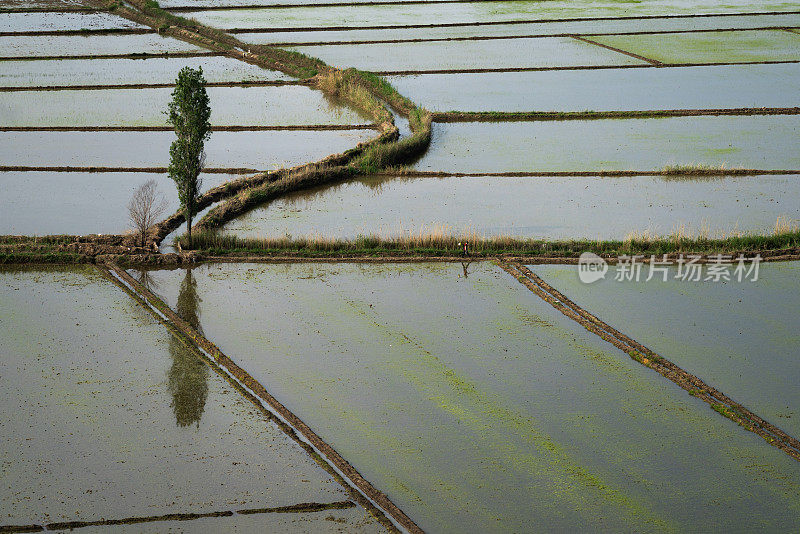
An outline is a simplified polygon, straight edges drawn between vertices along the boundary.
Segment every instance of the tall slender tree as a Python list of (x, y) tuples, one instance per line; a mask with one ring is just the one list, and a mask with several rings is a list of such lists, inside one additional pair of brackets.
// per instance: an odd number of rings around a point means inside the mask
[(168, 109), (168, 121), (174, 128), (177, 138), (170, 147), (170, 157), (169, 174), (176, 184), (181, 205), (186, 220), (188, 239), (191, 244), (191, 233), (192, 221), (197, 212), (197, 201), (202, 183), (200, 175), (205, 163), (204, 142), (210, 137), (210, 113), (209, 98), (205, 87), (206, 81), (203, 76), (202, 68), (194, 69), (185, 66), (179, 73)]

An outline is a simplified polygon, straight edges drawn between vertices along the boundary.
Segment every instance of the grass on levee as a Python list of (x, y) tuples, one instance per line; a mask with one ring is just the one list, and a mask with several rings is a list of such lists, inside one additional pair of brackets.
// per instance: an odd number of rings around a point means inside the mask
[(752, 252), (800, 248), (800, 228), (795, 220), (779, 217), (772, 233), (761, 235), (736, 232), (713, 236), (706, 227), (693, 234), (683, 225), (667, 236), (659, 236), (646, 233), (631, 233), (622, 240), (552, 240), (517, 238), (509, 236), (486, 237), (470, 230), (457, 232), (442, 224), (412, 232), (399, 232), (393, 235), (361, 235), (350, 240), (318, 235), (294, 238), (290, 236), (266, 238), (246, 238), (214, 231), (195, 231), (190, 242), (185, 234), (177, 238), (183, 249), (191, 249), (213, 256), (260, 255), (333, 256), (338, 255), (369, 256), (394, 255), (450, 256), (463, 254), (463, 243), (467, 242), (469, 254), (475, 256), (491, 256), (504, 255), (573, 257), (588, 251), (607, 256), (639, 254), (647, 256), (652, 255), (685, 253), (706, 254), (729, 254), (747, 251)]

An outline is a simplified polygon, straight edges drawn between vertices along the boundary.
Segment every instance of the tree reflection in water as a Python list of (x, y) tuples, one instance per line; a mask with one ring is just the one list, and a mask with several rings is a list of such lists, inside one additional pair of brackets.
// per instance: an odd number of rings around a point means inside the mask
[[(199, 356), (189, 349), (173, 336), (170, 336), (169, 349), (172, 360), (172, 365), (168, 373), (168, 387), (172, 397), (172, 406), (178, 426), (183, 427), (195, 424), (199, 427), (199, 422), (203, 414), (208, 392), (208, 385), (207, 381), (208, 367)], [(177, 314), (197, 331), (201, 332), (199, 317), (199, 305), (201, 301), (197, 293), (195, 280), (192, 275), (191, 270), (187, 269), (186, 275), (182, 281), (177, 301)]]

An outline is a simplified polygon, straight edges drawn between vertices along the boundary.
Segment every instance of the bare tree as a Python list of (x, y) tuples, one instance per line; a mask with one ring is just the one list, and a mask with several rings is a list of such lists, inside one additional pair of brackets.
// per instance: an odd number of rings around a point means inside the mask
[(135, 191), (128, 205), (130, 222), (136, 234), (140, 239), (140, 243), (142, 247), (146, 247), (147, 234), (150, 227), (154, 225), (166, 208), (167, 203), (163, 196), (159, 194), (156, 181), (154, 179), (150, 179), (138, 187)]

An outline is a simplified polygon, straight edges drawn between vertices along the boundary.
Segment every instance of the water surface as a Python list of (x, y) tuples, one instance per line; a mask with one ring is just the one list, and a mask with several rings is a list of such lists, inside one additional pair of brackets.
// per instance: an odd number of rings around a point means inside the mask
[(800, 434), (800, 321), (795, 311), (800, 292), (800, 262), (761, 264), (757, 281), (695, 282), (676, 279), (677, 268), (670, 268), (667, 281), (658, 273), (649, 281), (618, 282), (614, 280), (615, 268), (611, 269), (606, 279), (589, 286), (579, 283), (576, 266), (533, 266), (533, 270), (570, 298), (608, 323), (712, 385), (795, 437)]
[[(82, 90), (0, 92), (1, 126), (167, 126), (167, 107), (172, 98), (173, 88), (140, 88), (134, 89)], [(263, 126), (310, 125), (317, 124), (362, 124), (370, 121), (350, 108), (344, 107), (323, 93), (304, 86), (258, 86), (254, 87), (207, 87), (212, 125)]]
[(668, 35), (606, 36), (596, 38), (597, 42), (608, 45), (652, 59), (666, 63), (750, 62), (759, 61), (800, 61), (800, 35), (784, 30), (765, 30), (763, 31), (740, 31), (674, 34)]
[(630, 170), (661, 170), (667, 165), (699, 165), (769, 169), (800, 169), (800, 156), (797, 149), (800, 120), (797, 116), (758, 116), (724, 117), (684, 117), (653, 119), (488, 123), (435, 124), (431, 147), (415, 166), (418, 170), (464, 172)]
[[(176, 135), (172, 132), (0, 132), (0, 161), (7, 166), (61, 166), (156, 167), (166, 167), (169, 163), (169, 148)], [(232, 167), (265, 170), (293, 166), (318, 160), (331, 154), (343, 152), (375, 136), (376, 132), (369, 130), (351, 131), (289, 131), (213, 132), (205, 146), (207, 167)]]
[(513, 24), (475, 25), (444, 27), (330, 30), (320, 31), (279, 31), (243, 33), (237, 35), (241, 40), (251, 43), (299, 43), (401, 39), (432, 39), (478, 37), (516, 37), (534, 35), (639, 32), (644, 31), (681, 31), (767, 27), (789, 27), (800, 26), (800, 15), (793, 14), (756, 15), (686, 18), (654, 18), (627, 20), (594, 20), (565, 22), (556, 20)]
[(800, 176), (775, 176), (667, 179), (659, 177), (485, 177), (419, 178), (373, 177), (289, 195), (250, 212), (226, 224), (224, 232), (242, 237), (304, 237), (315, 236), (351, 239), (361, 235), (377, 235), (388, 238), (400, 235), (441, 232), (453, 233), (472, 232), (485, 237), (502, 236), (554, 239), (622, 239), (632, 232), (667, 235), (681, 227), (696, 233), (706, 228), (716, 235), (735, 232), (772, 233), (778, 215), (800, 220), (800, 207), (795, 199), (800, 198)]
[(752, 107), (794, 107), (800, 104), (800, 67), (793, 64), (772, 65), (705, 66), (701, 67), (522, 72), (460, 74), (431, 74), (389, 77), (388, 81), (402, 94), (428, 109), (440, 111), (547, 111), (697, 109)]
[(382, 25), (395, 26), (411, 24), (433, 24), (479, 22), (500, 22), (522, 20), (636, 16), (651, 16), (674, 14), (740, 13), (778, 11), (797, 11), (797, 3), (781, 1), (769, 1), (754, 3), (743, 0), (728, 1), (722, 6), (718, 1), (704, 0), (700, 2), (688, 1), (649, 1), (633, 3), (625, 1), (559, 0), (537, 2), (519, 1), (412, 5), (377, 5), (342, 8), (337, 6), (323, 7), (302, 7), (283, 9), (266, 9), (202, 11), (183, 13), (188, 17), (218, 28), (288, 28), (345, 26), (352, 27)]
[[(166, 207), (160, 219), (166, 218), (180, 208), (175, 184), (166, 174), (124, 173), (87, 173), (77, 172), (63, 173), (41, 172), (1, 172), (0, 177), (0, 189), (3, 193), (0, 203), (0, 234), (11, 235), (48, 235), (61, 234), (82, 235), (94, 233), (117, 234), (127, 231), (131, 228), (127, 207), (136, 188), (151, 178), (157, 181), (159, 193), (166, 200)], [(223, 174), (202, 174), (202, 191), (241, 177)]]
[(645, 63), (632, 57), (566, 37), (539, 38), (478, 41), (433, 42), (311, 46), (298, 46), (291, 49), (323, 60), (327, 63), (344, 68), (352, 66), (363, 70), (384, 71), (484, 68), (543, 67), (597, 65), (628, 65)]
[[(0, 498), (4, 524), (25, 524), (71, 520), (91, 520), (288, 505), (307, 501), (330, 502), (348, 499), (346, 493), (310, 456), (196, 356), (179, 343), (137, 303), (91, 268), (29, 270), (5, 267), (0, 270), (0, 336), (3, 340), (0, 363), (0, 459), (3, 469)], [(180, 282), (181, 309), (188, 322), (197, 321), (198, 301), (193, 279), (184, 277)]]
[(192, 57), (188, 58), (156, 58), (140, 59), (122, 58), (83, 60), (68, 59), (58, 60), (9, 61), (0, 63), (0, 86), (57, 86), (135, 84), (174, 83), (178, 73), (182, 67), (202, 68), (205, 79), (209, 82), (229, 82), (286, 80), (291, 79), (282, 73), (265, 69), (228, 57)]
[[(428, 532), (494, 531), (644, 531), (685, 530), (701, 522), (713, 530), (792, 527), (800, 518), (800, 467), (795, 460), (719, 415), (702, 403), (566, 318), (494, 265), (263, 265), (231, 264), (199, 267), (193, 271), (202, 303), (201, 321), (205, 334), (307, 423)], [(183, 271), (151, 273), (167, 301), (174, 305)]]
[(0, 57), (24, 58), (50, 56), (84, 56), (122, 54), (152, 54), (182, 52), (208, 52), (207, 50), (195, 45), (175, 39), (154, 34), (136, 34), (132, 35), (102, 35), (14, 36), (0, 38)]

